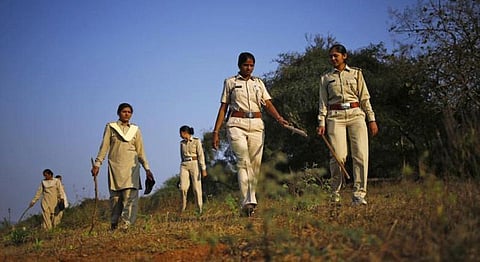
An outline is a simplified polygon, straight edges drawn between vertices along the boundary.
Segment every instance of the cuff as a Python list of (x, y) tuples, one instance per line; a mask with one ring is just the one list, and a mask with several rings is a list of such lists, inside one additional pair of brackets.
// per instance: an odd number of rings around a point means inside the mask
[(317, 125), (321, 126), (325, 126), (325, 117), (321, 116), (318, 117), (318, 122), (319, 124)]
[(368, 122), (375, 122), (376, 121), (375, 116), (374, 114), (370, 114), (372, 115), (367, 115), (367, 118)]

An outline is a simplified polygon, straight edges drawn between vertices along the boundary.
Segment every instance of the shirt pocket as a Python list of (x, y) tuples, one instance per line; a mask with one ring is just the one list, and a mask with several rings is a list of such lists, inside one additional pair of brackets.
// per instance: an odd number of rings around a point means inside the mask
[(341, 85), (337, 82), (339, 81), (332, 81), (334, 82), (330, 82), (327, 87), (328, 99), (330, 99), (339, 95), (340, 94), (342, 94), (342, 90)]
[(190, 142), (192, 143), (188, 143), (187, 149), (187, 153), (190, 154), (195, 154), (196, 152), (196, 146), (194, 142)]
[(235, 86), (232, 90), (231, 96), (230, 99), (232, 101), (238, 101), (246, 97), (246, 93), (245, 88), (242, 87), (244, 86)]
[(347, 79), (345, 82), (346, 86), (348, 86), (351, 92), (356, 96), (358, 96), (358, 89), (357, 80), (355, 79)]

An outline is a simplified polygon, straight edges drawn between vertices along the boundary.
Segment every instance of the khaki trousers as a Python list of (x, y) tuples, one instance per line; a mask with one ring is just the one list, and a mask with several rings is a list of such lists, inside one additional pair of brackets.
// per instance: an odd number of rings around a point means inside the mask
[(201, 175), (199, 171), (198, 162), (199, 161), (195, 160), (183, 162), (180, 167), (180, 189), (182, 196), (182, 211), (186, 210), (187, 200), (187, 196), (188, 190), (190, 186), (190, 182), (192, 183), (193, 191), (195, 198), (197, 207), (201, 213), (202, 211), (203, 201), (202, 194)]
[(264, 122), (259, 118), (252, 119), (231, 117), (227, 123), (227, 133), (231, 147), (237, 159), (238, 179), (240, 190), (243, 198), (241, 202), (242, 207), (248, 204), (257, 204), (256, 195), (256, 187), (262, 159), (264, 140)]
[(110, 193), (110, 203), (112, 212), (111, 217), (111, 223), (116, 225), (120, 222), (121, 227), (127, 228), (135, 222), (138, 209), (138, 190), (133, 188), (129, 188), (127, 189), (119, 190), (115, 191), (111, 190)]
[[(345, 163), (348, 153), (347, 138), (347, 134), (350, 141), (350, 149), (353, 162), (354, 190), (353, 197), (365, 197), (367, 190), (368, 162), (368, 133), (365, 118), (365, 113), (359, 108), (345, 110), (332, 110), (328, 111), (327, 123), (327, 130), (330, 141), (334, 150), (342, 162)], [(332, 177), (332, 188), (335, 193), (338, 193), (342, 186), (343, 180), (343, 176), (340, 168), (333, 156), (330, 160), (330, 169)]]

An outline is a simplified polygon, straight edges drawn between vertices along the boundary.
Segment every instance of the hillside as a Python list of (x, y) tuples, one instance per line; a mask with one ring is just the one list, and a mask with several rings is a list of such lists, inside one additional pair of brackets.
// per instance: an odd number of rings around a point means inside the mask
[(188, 212), (178, 214), (179, 196), (172, 188), (159, 189), (152, 197), (141, 199), (141, 211), (136, 226), (127, 232), (109, 232), (108, 203), (100, 202), (97, 221), (93, 233), (89, 234), (93, 201), (87, 200), (79, 206), (67, 210), (62, 226), (51, 232), (43, 232), (37, 228), (32, 228), (32, 224), (39, 224), (38, 218), (32, 217), (15, 228), (3, 229), (0, 256), (3, 261), (227, 261), (329, 261), (333, 260), (358, 261), (473, 261), (478, 259), (480, 252), (477, 246), (479, 241), (480, 193), (478, 182), (447, 182), (429, 178), (421, 182), (371, 183), (367, 206), (351, 206), (350, 201), (351, 185), (343, 191), (342, 206), (330, 204), (322, 187), (312, 187), (299, 196), (292, 196), (281, 186), (260, 195), (260, 207), (254, 218), (239, 217), (238, 213), (236, 191), (220, 197), (207, 196), (204, 214), (199, 215), (194, 212), (193, 202), (189, 203)]

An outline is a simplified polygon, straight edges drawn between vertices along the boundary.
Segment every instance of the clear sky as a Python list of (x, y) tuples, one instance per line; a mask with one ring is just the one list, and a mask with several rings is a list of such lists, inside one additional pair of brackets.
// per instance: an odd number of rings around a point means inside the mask
[[(0, 219), (8, 218), (8, 208), (11, 208), (11, 221), (16, 222), (32, 198), (43, 177), (41, 171), (47, 167), (62, 175), (70, 202), (77, 203), (94, 195), (93, 181), (90, 174), (90, 157), (96, 157), (105, 124), (117, 119), (116, 108), (120, 102), (130, 102), (134, 108), (132, 122), (138, 124), (142, 131), (148, 159), (159, 186), (167, 179), (177, 174), (179, 167), (179, 126), (186, 124), (194, 127), (198, 136), (212, 129), (218, 108), (223, 79), (237, 73), (236, 59), (241, 51), (251, 51), (256, 57), (255, 75), (261, 76), (274, 70), (278, 65), (272, 61), (281, 53), (303, 52), (308, 43), (304, 35), (332, 35), (349, 49), (357, 49), (382, 42), (391, 50), (394, 46), (391, 35), (387, 32), (389, 21), (388, 8), (401, 9), (416, 0), (350, 0), (340, 1), (299, 0), (232, 1), (226, 0), (135, 1), (89, 0), (84, 1), (0, 0), (0, 107), (3, 117), (0, 133), (3, 142), (0, 148)], [(106, 168), (105, 164), (100, 171), (99, 181), (100, 197), (108, 198)], [(28, 214), (38, 213), (40, 209), (38, 203)], [(142, 170), (142, 182), (145, 175)]]

